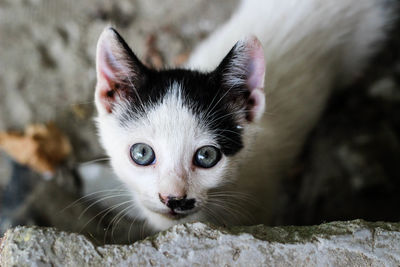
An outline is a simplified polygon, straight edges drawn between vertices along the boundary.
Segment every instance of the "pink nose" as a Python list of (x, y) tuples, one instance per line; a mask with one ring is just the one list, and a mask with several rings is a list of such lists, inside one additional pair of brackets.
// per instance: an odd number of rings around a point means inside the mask
[(170, 195), (166, 196), (168, 195), (163, 195), (159, 193), (159, 198), (162, 203), (166, 205), (167, 205), (168, 201), (172, 199), (177, 200), (181, 200), (187, 197), (185, 196), (187, 195), (175, 196)]

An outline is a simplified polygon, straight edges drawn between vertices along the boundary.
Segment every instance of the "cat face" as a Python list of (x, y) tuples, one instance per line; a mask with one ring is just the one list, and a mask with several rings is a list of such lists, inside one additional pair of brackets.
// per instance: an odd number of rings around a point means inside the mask
[(215, 70), (209, 73), (180, 69), (156, 71), (144, 66), (114, 29), (108, 27), (102, 34), (97, 45), (97, 81), (95, 97), (98, 114), (97, 121), (101, 142), (111, 159), (112, 166), (117, 175), (126, 185), (132, 193), (139, 216), (147, 220), (157, 230), (165, 229), (177, 223), (195, 220), (202, 220), (209, 209), (208, 191), (232, 181), (237, 160), (245, 151), (244, 147), (250, 135), (251, 125), (261, 117), (264, 109), (263, 85), (264, 81), (264, 60), (261, 46), (255, 38), (236, 44)]

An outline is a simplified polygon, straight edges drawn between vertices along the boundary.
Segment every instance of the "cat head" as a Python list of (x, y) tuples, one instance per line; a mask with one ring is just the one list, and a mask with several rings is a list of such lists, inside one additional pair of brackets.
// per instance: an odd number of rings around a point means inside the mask
[(265, 104), (264, 95), (264, 57), (260, 42), (254, 37), (237, 43), (214, 71), (206, 73), (184, 69), (156, 70), (148, 68), (138, 59), (119, 34), (113, 28), (106, 28), (100, 36), (97, 47), (97, 82), (95, 96), (95, 101), (98, 112), (97, 122), (101, 143), (110, 157), (112, 166), (117, 175), (132, 193), (139, 215), (146, 219), (157, 230), (165, 229), (177, 223), (203, 219), (210, 207), (208, 192), (232, 181), (237, 164), (237, 159), (244, 153), (246, 144), (251, 135), (251, 129), (263, 114)]

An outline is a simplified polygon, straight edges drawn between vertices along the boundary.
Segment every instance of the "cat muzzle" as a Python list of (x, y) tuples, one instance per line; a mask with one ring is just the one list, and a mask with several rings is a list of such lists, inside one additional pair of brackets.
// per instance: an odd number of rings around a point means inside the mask
[(191, 210), (195, 207), (195, 203), (196, 201), (194, 198), (188, 199), (186, 195), (182, 197), (167, 196), (167, 197), (163, 196), (159, 194), (160, 201), (168, 207), (171, 211), (170, 213), (173, 215), (185, 213), (187, 211)]

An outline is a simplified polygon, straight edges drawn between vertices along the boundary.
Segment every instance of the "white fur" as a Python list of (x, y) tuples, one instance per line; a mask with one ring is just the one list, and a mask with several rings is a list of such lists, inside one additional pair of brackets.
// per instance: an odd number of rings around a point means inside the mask
[(253, 0), (244, 0), (232, 18), (197, 47), (188, 62), (188, 67), (195, 69), (212, 70), (238, 40), (250, 34), (256, 35), (263, 45), (266, 64), (265, 90), (266, 96), (266, 111), (260, 125), (263, 129), (255, 141), (252, 154), (241, 162), (240, 173), (238, 174), (237, 189), (250, 193), (258, 203), (258, 208), (250, 209), (255, 217), (255, 223), (267, 223), (276, 198), (275, 191), (277, 179), (284, 173), (288, 172), (288, 168), (301, 147), (305, 138), (318, 119), (328, 97), (334, 85), (348, 83), (363, 70), (368, 59), (379, 46), (393, 17), (390, 11), (383, 8), (385, 0), (362, 0), (358, 1), (348, 0), (327, 1), (319, 0), (286, 0), (282, 1), (268, 0), (263, 1)]
[[(244, 127), (245, 149), (233, 158), (225, 157), (212, 169), (192, 168), (193, 153), (202, 145), (216, 145), (213, 134), (205, 130), (205, 122), (199, 121), (182, 104), (179, 84), (171, 85), (170, 92), (161, 104), (153, 107), (148, 114), (128, 127), (122, 127), (111, 113), (101, 112), (102, 108), (97, 99), (96, 103), (99, 110), (98, 126), (102, 144), (111, 158), (112, 166), (119, 177), (128, 187), (136, 201), (137, 214), (132, 215), (147, 219), (155, 229), (164, 229), (176, 223), (205, 218), (204, 209), (181, 220), (173, 220), (160, 214), (169, 211), (159, 200), (158, 193), (179, 193), (185, 189), (189, 197), (195, 197), (199, 208), (207, 202), (207, 190), (220, 186), (238, 176), (238, 189), (250, 192), (264, 210), (247, 208), (255, 215), (257, 223), (265, 222), (272, 202), (275, 181), (287, 168), (298, 152), (306, 136), (318, 118), (334, 84), (340, 82), (347, 83), (361, 71), (370, 55), (376, 50), (377, 44), (385, 37), (385, 29), (392, 15), (381, 7), (384, 0), (340, 0), (334, 1), (312, 0), (267, 0), (263, 1), (245, 0), (230, 20), (207, 39), (195, 50), (189, 62), (188, 67), (205, 70), (213, 70), (234, 44), (245, 36), (253, 34), (259, 38), (264, 48), (266, 63), (265, 89), (267, 110), (258, 125), (263, 129), (257, 133), (258, 124), (249, 124)], [(157, 164), (145, 167), (136, 166), (130, 159), (129, 146), (139, 142), (148, 144), (155, 150)], [(261, 90), (256, 90), (256, 98), (263, 102)], [(235, 171), (240, 164), (239, 173), (235, 176)], [(257, 139), (252, 138), (254, 133), (258, 134)], [(122, 104), (120, 112), (125, 110)]]
[[(111, 114), (103, 113), (97, 118), (100, 137), (103, 145), (110, 157), (112, 166), (116, 173), (132, 193), (136, 203), (136, 210), (133, 215), (148, 220), (151, 226), (159, 230), (164, 229), (177, 223), (200, 219), (201, 211), (180, 220), (173, 220), (159, 213), (169, 213), (169, 208), (162, 204), (158, 195), (174, 195), (181, 194), (182, 190), (189, 198), (196, 198), (196, 211), (206, 204), (207, 198), (206, 194), (209, 189), (217, 187), (224, 183), (224, 179), (230, 159), (225, 157), (213, 168), (205, 169), (194, 167), (192, 163), (194, 154), (198, 148), (207, 145), (218, 146), (212, 133), (205, 130), (205, 126), (182, 104), (181, 89), (180, 84), (173, 84), (162, 103), (151, 108), (146, 116), (129, 124), (128, 128), (122, 127), (115, 118), (119, 111), (115, 111)], [(137, 143), (146, 143), (152, 147), (156, 155), (156, 164), (144, 167), (136, 165), (130, 158), (129, 150), (132, 145)], [(123, 112), (126, 108), (122, 106), (118, 108)]]

